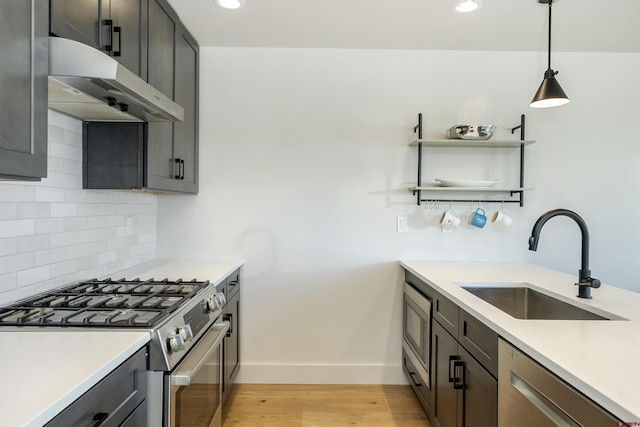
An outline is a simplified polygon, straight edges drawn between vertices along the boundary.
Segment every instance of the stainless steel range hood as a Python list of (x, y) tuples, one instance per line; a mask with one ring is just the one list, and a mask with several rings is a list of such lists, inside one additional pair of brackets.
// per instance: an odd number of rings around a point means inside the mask
[(49, 36), (49, 108), (86, 121), (136, 122), (183, 121), (184, 109), (169, 98), (124, 67), (111, 57), (91, 47), (72, 40)]

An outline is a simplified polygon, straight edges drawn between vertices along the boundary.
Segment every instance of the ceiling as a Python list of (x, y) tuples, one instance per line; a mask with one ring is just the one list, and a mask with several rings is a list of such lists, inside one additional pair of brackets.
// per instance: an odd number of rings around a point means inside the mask
[[(535, 0), (483, 0), (483, 6), (474, 13), (462, 14), (453, 12), (454, 0), (246, 0), (243, 9), (228, 10), (218, 7), (213, 0), (168, 0), (201, 46), (388, 49), (533, 51), (547, 51), (547, 5), (540, 4)], [(640, 0), (555, 0), (553, 4), (552, 50), (570, 52), (640, 52)]]

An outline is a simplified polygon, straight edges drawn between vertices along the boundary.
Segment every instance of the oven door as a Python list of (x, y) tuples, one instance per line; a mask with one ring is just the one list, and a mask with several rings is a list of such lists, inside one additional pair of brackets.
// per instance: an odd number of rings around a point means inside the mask
[(220, 427), (222, 423), (221, 409), (222, 389), (222, 362), (223, 350), (222, 343), (229, 327), (229, 322), (222, 322), (212, 326), (196, 345), (168, 376), (169, 403), (167, 418), (171, 427), (201, 427), (205, 426)]

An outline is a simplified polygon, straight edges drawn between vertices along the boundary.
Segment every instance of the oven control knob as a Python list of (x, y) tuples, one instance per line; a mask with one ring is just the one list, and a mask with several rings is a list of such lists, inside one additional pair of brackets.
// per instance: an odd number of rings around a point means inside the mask
[(191, 328), (190, 325), (185, 325), (177, 329), (178, 335), (182, 338), (183, 342), (191, 341), (194, 338), (193, 333)]
[(173, 353), (179, 351), (184, 350), (185, 346), (184, 345), (184, 341), (181, 335), (178, 334), (168, 338), (167, 343), (168, 341), (168, 347), (170, 352)]
[(224, 294), (223, 293), (219, 293), (215, 295), (215, 298), (218, 302), (220, 307), (223, 307), (226, 303), (226, 299)]
[(208, 312), (212, 312), (217, 310), (220, 308), (221, 308), (218, 301), (215, 297), (210, 297), (212, 298), (207, 299), (206, 304), (207, 302), (207, 310)]

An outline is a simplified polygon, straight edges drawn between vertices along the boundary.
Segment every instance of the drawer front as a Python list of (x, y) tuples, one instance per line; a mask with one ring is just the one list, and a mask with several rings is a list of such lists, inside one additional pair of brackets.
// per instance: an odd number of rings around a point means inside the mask
[(226, 281), (227, 299), (232, 298), (240, 289), (240, 269), (238, 269), (229, 276)]
[(47, 427), (53, 426), (66, 427), (74, 425), (81, 425), (88, 420), (96, 420), (96, 424), (115, 425), (120, 425), (127, 420), (146, 399), (146, 348), (143, 348), (127, 360), (47, 424)]
[(432, 310), (433, 310), (433, 318), (439, 322), (441, 326), (445, 328), (454, 338), (458, 338), (458, 306), (440, 294), (436, 293)]
[(403, 370), (411, 386), (419, 400), (423, 408), (427, 414), (430, 414), (431, 391), (428, 386), (428, 382), (424, 377), (424, 372), (417, 368), (410, 355), (410, 350), (403, 348), (402, 354), (403, 366)]
[(459, 326), (458, 339), (461, 345), (470, 353), (497, 379), (498, 373), (498, 335), (491, 329), (460, 308), (459, 313)]

